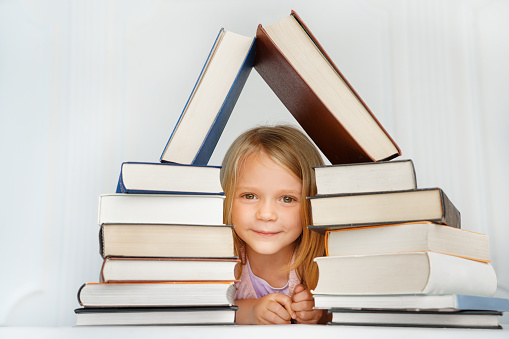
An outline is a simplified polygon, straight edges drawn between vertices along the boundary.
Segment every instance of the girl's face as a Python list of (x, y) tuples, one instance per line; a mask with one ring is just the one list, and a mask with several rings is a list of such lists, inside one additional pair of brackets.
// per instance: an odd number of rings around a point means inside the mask
[(264, 153), (251, 154), (246, 160), (245, 165), (241, 170), (233, 200), (232, 213), (232, 222), (239, 237), (246, 242), (247, 246), (256, 253), (270, 255), (274, 254), (291, 255), (293, 251), (293, 244), (302, 232), (301, 210), (303, 202), (301, 201), (302, 183), (297, 177), (276, 163)]

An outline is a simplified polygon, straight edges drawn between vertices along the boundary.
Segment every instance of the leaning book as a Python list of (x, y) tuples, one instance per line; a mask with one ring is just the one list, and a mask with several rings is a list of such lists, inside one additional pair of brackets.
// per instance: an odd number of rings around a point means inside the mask
[(256, 45), (255, 68), (265, 81), (332, 164), (368, 162), (386, 160), (399, 156), (401, 152), (396, 144), (355, 90), (335, 65), (306, 25), (296, 12), (292, 11), (290, 15), (275, 23), (268, 26), (259, 25), (256, 34)]
[(188, 164), (206, 165), (210, 158), (237, 101), (253, 66), (255, 51), (255, 39), (221, 29), (199, 77), (170, 137), (160, 158), (160, 162), (168, 162)]

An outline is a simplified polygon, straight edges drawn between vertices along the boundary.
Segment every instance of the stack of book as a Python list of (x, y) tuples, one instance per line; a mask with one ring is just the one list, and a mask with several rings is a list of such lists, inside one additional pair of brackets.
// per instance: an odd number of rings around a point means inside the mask
[(497, 288), (497, 280), (494, 269), (489, 262), (489, 240), (487, 235), (461, 229), (461, 220), (459, 211), (440, 188), (417, 189), (415, 170), (411, 160), (401, 160), (333, 166), (321, 166), (315, 168), (317, 195), (309, 198), (311, 204), (313, 225), (308, 228), (326, 235), (326, 256), (315, 259), (319, 269), (319, 281), (313, 292), (317, 309), (328, 309), (332, 316), (330, 324), (349, 325), (406, 326), (500, 328), (499, 318), (503, 311), (509, 311), (509, 300), (493, 297)]
[(78, 291), (78, 300), (83, 307), (76, 310), (78, 325), (154, 325), (177, 324), (235, 324), (234, 287), (234, 266), (239, 260), (234, 256), (232, 226), (223, 224), (223, 202), (224, 198), (219, 177), (220, 167), (151, 163), (126, 162), (122, 164), (117, 193), (100, 195), (99, 200), (98, 222), (100, 226), (100, 253), (103, 259), (99, 283), (85, 283)]
[(254, 64), (255, 45), (253, 37), (246, 37), (221, 28), (180, 117), (173, 130), (158, 163), (126, 162), (122, 164), (116, 194), (103, 194), (99, 199), (100, 253), (103, 259), (99, 283), (85, 283), (78, 291), (78, 301), (83, 307), (75, 310), (78, 325), (164, 325), (235, 324), (234, 285), (235, 279), (234, 268), (238, 261), (233, 248), (232, 226), (223, 224), (223, 207), (224, 195), (220, 182), (220, 167), (208, 166), (208, 162)]

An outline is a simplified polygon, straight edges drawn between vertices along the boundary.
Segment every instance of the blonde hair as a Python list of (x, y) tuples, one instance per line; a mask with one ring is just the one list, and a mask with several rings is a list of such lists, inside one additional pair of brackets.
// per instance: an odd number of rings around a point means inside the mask
[[(278, 164), (298, 177), (303, 183), (301, 200), (303, 204), (301, 211), (301, 217), (303, 228), (301, 236), (297, 240), (294, 264), (287, 270), (295, 269), (302, 283), (309, 289), (315, 289), (318, 279), (318, 268), (313, 258), (325, 255), (324, 236), (312, 231), (308, 230), (307, 225), (311, 225), (311, 210), (309, 201), (306, 197), (316, 195), (316, 189), (314, 171), (311, 166), (323, 165), (323, 159), (313, 143), (300, 131), (294, 127), (283, 125), (268, 127), (256, 127), (245, 132), (234, 141), (228, 150), (223, 160), (221, 172), (221, 183), (226, 196), (224, 206), (224, 223), (232, 225), (232, 210), (233, 200), (241, 168), (249, 155), (263, 152)], [(243, 241), (234, 231), (234, 242), (236, 255), (243, 259), (244, 256), (243, 249), (245, 245)], [(236, 279), (240, 277), (242, 267), (238, 266)]]

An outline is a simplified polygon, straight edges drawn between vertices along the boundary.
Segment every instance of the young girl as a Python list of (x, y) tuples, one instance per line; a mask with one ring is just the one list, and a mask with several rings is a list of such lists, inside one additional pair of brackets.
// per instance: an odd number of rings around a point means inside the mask
[(235, 251), (242, 261), (236, 270), (236, 278), (241, 280), (237, 285), (236, 302), (238, 308), (236, 320), (237, 324), (260, 324), (311, 323), (326, 322), (326, 311), (313, 309), (314, 300), (310, 291), (317, 286), (318, 269), (313, 259), (318, 256), (324, 256), (324, 237), (307, 229), (311, 221), (309, 203), (305, 197), (316, 194), (313, 166), (323, 164), (323, 160), (315, 147), (303, 133), (293, 127), (283, 126), (254, 128), (244, 133), (235, 140), (227, 152), (223, 161), (221, 173), (221, 180), (226, 197), (224, 208), (225, 223), (234, 225)]

